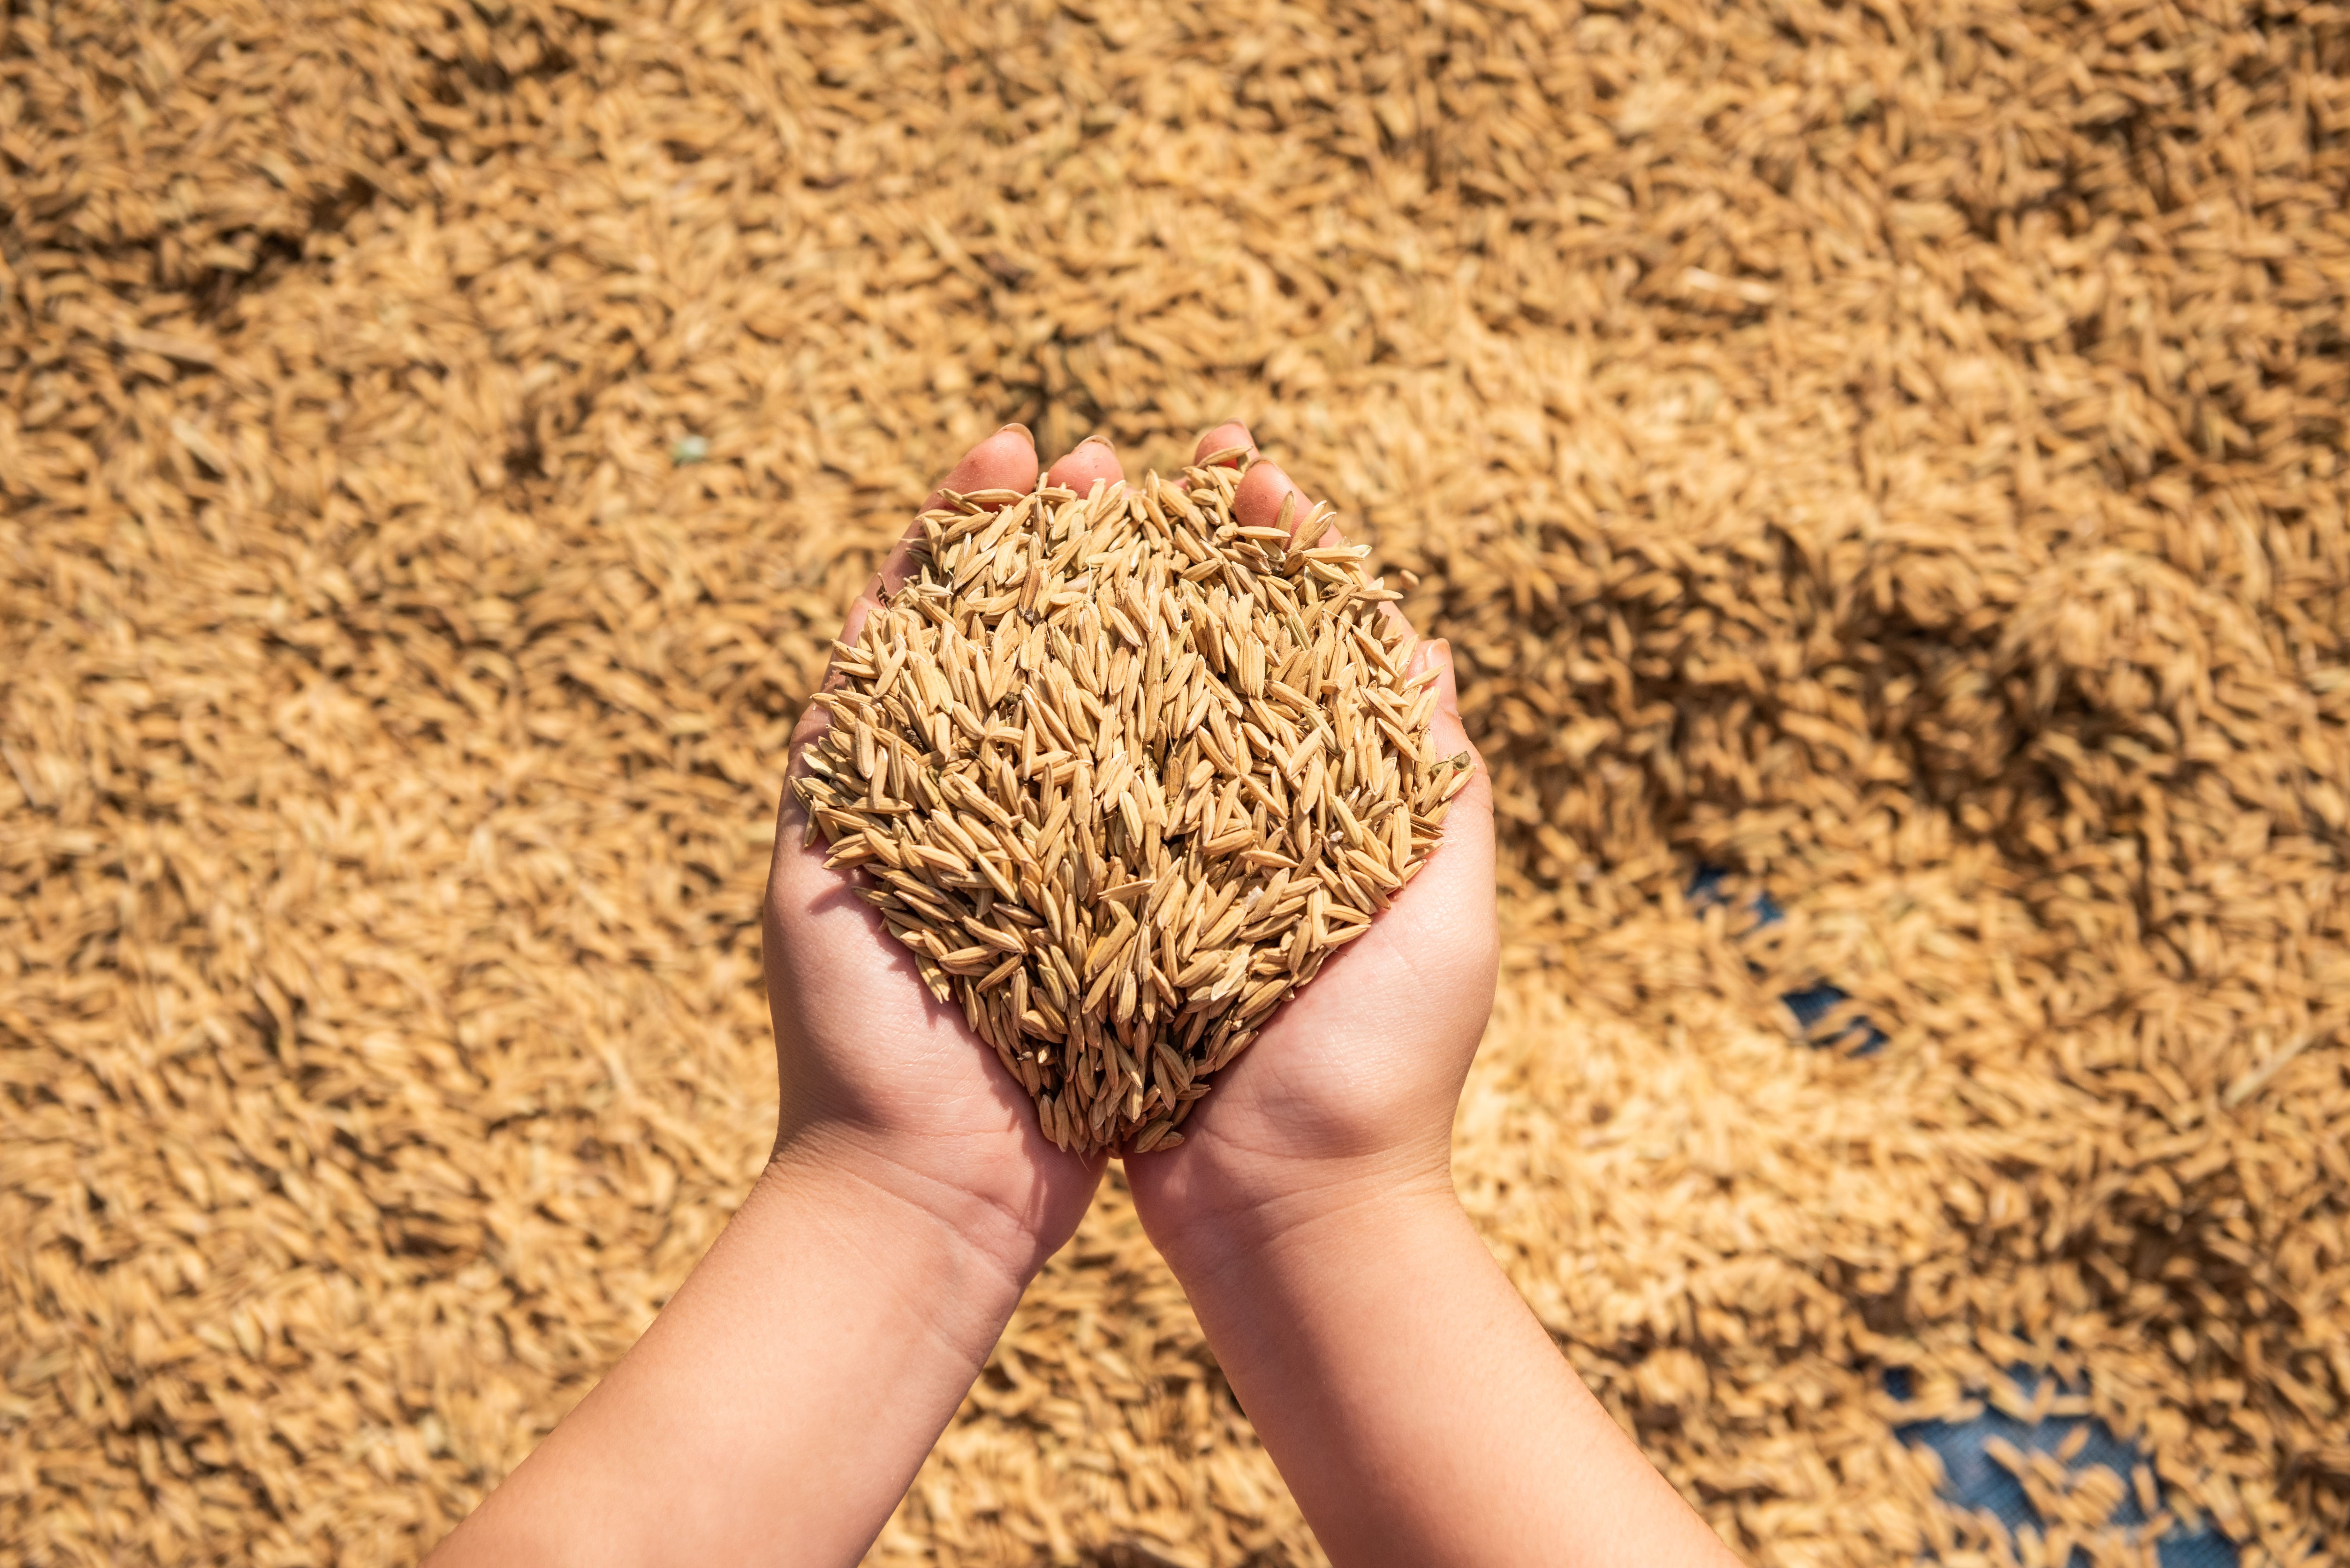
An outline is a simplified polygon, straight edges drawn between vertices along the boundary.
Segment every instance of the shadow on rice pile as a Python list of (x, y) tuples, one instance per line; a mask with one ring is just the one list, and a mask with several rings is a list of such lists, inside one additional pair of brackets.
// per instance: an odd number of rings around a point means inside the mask
[[(754, 922), (785, 734), (847, 597), (944, 463), (1007, 418), (1056, 451), (1097, 426), (1162, 471), (1238, 400), (1265, 446), (1424, 581), (1408, 608), (1454, 645), (1504, 815), (1505, 980), (1458, 1130), (1459, 1181), (1481, 1228), (1576, 1366), (1731, 1542), (1764, 1564), (2142, 1563), (2192, 1537), (2254, 1563), (2340, 1563), (2350, 1549), (2350, 958), (2345, 952), (2350, 26), (2334, 5), (1658, 4), (935, 8), (684, 0), (660, 14), (588, 5), (35, 4), (0, 19), (0, 1533), (27, 1563), (406, 1561), (480, 1497), (641, 1329), (743, 1193), (770, 1136), (773, 1085)], [(1030, 1297), (872, 1555), (877, 1563), (1310, 1563), (1320, 1556), (1116, 1184)], [(2033, 1511), (1970, 1511), (1928, 1449), (1986, 1406), (2025, 1433), (2066, 1421), (2053, 1476), (2022, 1439), (1949, 1451), (1954, 1484), (2000, 1465)]]

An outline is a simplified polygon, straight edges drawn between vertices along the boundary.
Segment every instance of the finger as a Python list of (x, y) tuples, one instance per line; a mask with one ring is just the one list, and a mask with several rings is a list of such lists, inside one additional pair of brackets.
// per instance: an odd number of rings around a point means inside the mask
[[(967, 451), (944, 481), (924, 502), (923, 512), (942, 504), (949, 491), (962, 493), (988, 489), (1030, 490), (1036, 481), (1037, 461), (1033, 436), (1026, 426), (1015, 422), (1005, 425)], [(910, 524), (881, 566), (847, 608), (839, 641), (854, 647), (871, 612), (910, 576), (912, 545), (923, 535), (918, 523)], [(796, 779), (805, 770), (804, 749), (829, 725), (829, 713), (823, 706), (810, 701), (795, 724), (788, 742), (786, 779)], [(780, 807), (785, 825), (804, 822), (804, 810), (787, 783)], [(840, 683), (829, 661), (819, 691)]]
[[(1032, 490), (1036, 481), (1038, 464), (1033, 434), (1024, 424), (1008, 423), (968, 451), (939, 487), (925, 499), (921, 510), (928, 511), (943, 504), (948, 491), (964, 493), (985, 489)], [(894, 593), (905, 579), (912, 543), (922, 535), (918, 524), (910, 524), (879, 575), (888, 592)]]
[(1081, 497), (1088, 493), (1096, 480), (1115, 483), (1124, 480), (1123, 469), (1108, 440), (1097, 434), (1088, 436), (1072, 451), (1055, 462), (1047, 474), (1047, 483), (1070, 490)]
[(1432, 639), (1419, 643), (1407, 671), (1415, 676), (1433, 668), (1437, 672), (1437, 701), (1430, 720), (1428, 748), (1439, 758), (1467, 754), (1471, 759), (1474, 775), (1455, 798), (1444, 829), (1448, 843), (1466, 833), (1489, 844), (1492, 834), (1491, 781), (1481, 753), (1467, 735), (1460, 713), (1455, 664), (1449, 639)]
[(1225, 466), (1243, 466), (1262, 456), (1246, 424), (1235, 419), (1224, 421), (1205, 433), (1197, 443), (1193, 459), (1195, 464), (1204, 463), (1212, 455), (1237, 448), (1243, 449), (1241, 457), (1225, 460)]
[(1419, 643), (1407, 669), (1407, 678), (1415, 677), (1430, 670), (1437, 670), (1437, 700), (1430, 720), (1430, 735), (1440, 755), (1451, 756), (1465, 749), (1475, 754), (1461, 721), (1454, 659), (1448, 639), (1430, 639)]
[[(1314, 504), (1272, 460), (1259, 460), (1250, 468), (1234, 492), (1232, 510), (1234, 519), (1244, 526), (1277, 526), (1284, 498), (1295, 493), (1290, 525), (1294, 540), (1302, 531)], [(1379, 606), (1384, 618), (1406, 637), (1417, 637), (1416, 630), (1393, 601)], [(1312, 543), (1318, 547), (1336, 547), (1347, 542), (1334, 522)], [(1225, 429), (1238, 428), (1236, 421), (1232, 426), (1222, 427), (1202, 441), (1215, 438)]]
[(1037, 469), (1036, 453), (1032, 432), (1024, 424), (1008, 423), (968, 451), (942, 483), (923, 503), (923, 511), (942, 505), (947, 491), (967, 493), (976, 490), (1001, 488), (1025, 491), (1034, 487)]
[[(1028, 490), (1035, 485), (1037, 460), (1033, 436), (1025, 425), (1011, 422), (968, 451), (939, 488), (931, 493), (920, 509), (925, 512), (943, 504), (948, 491), (962, 493), (989, 489)], [(854, 647), (871, 611), (886, 597), (895, 594), (911, 574), (912, 548), (923, 533), (918, 522), (911, 524), (847, 611), (840, 640)]]
[(1293, 510), (1286, 523), (1295, 539), (1311, 511), (1313, 503), (1276, 462), (1262, 459), (1249, 468), (1233, 493), (1232, 514), (1235, 521), (1246, 527), (1270, 527), (1281, 524), (1284, 499), (1294, 495)]

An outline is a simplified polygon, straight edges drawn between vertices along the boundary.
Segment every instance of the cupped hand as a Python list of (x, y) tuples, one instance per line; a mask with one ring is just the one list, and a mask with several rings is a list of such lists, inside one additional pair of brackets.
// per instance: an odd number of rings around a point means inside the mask
[[(937, 1214), (1024, 1279), (1076, 1229), (1105, 1163), (1061, 1151), (1043, 1136), (1029, 1098), (952, 1004), (933, 1000), (906, 951), (858, 895), (852, 873), (826, 867), (823, 843), (806, 844), (805, 806), (788, 786), (784, 793), (764, 915), (765, 974), (776, 1042), (780, 1085), (777, 1159), (807, 1154)], [(1029, 431), (1011, 424), (971, 449), (941, 487), (964, 493), (997, 488), (1024, 492), (1035, 487), (1040, 464)], [(1122, 477), (1109, 445), (1090, 440), (1055, 463), (1048, 481), (1085, 493), (1095, 480)], [(850, 609), (841, 640), (853, 646), (867, 615), (910, 576), (911, 530)], [(824, 707), (812, 703), (791, 736), (791, 776), (803, 773), (805, 749), (830, 722)]]
[[(1447, 815), (1440, 846), (1388, 909), (1275, 1013), (1255, 1042), (1222, 1073), (1185, 1124), (1181, 1145), (1126, 1160), (1139, 1219), (1180, 1275), (1328, 1212), (1401, 1195), (1450, 1196), (1450, 1138), (1455, 1107), (1492, 1003), (1499, 959), (1490, 782), (1481, 761)], [(1414, 671), (1433, 662), (1440, 675), (1429, 743), (1444, 757), (1473, 751), (1461, 726), (1449, 648), (1421, 643)], [(1294, 483), (1274, 463), (1258, 458), (1240, 483), (1233, 510), (1243, 524), (1274, 524)], [(1211, 431), (1199, 442), (1199, 457), (1239, 448), (1257, 457), (1247, 428), (1234, 421)], [(1311, 503), (1300, 493), (1293, 515), (1306, 517)], [(1341, 544), (1335, 528), (1316, 544)]]

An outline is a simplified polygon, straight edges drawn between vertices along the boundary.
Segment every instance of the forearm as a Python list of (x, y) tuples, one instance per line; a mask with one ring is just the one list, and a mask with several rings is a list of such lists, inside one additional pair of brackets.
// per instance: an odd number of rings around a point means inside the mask
[(1024, 1281), (922, 1203), (849, 1162), (787, 1151), (771, 1168), (642, 1340), (434, 1557), (435, 1568), (480, 1563), (849, 1564), (873, 1539), (962, 1397), (1014, 1307)]
[(1345, 1568), (1378, 1563), (1730, 1564), (1735, 1560), (1653, 1469), (1582, 1385), (1484, 1248), (1449, 1189), (1395, 1193), (1289, 1223), (1272, 1235), (1183, 1272), (1184, 1282), (1225, 1373), (1334, 1563)]

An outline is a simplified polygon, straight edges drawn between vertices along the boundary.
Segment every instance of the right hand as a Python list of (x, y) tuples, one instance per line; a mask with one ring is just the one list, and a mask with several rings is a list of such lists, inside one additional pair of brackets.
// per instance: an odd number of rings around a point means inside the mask
[[(1183, 1127), (1184, 1141), (1172, 1149), (1128, 1158), (1125, 1165), (1139, 1219), (1179, 1275), (1216, 1267), (1236, 1249), (1259, 1248), (1334, 1210), (1421, 1197), (1453, 1203), (1449, 1158), (1454, 1110), (1493, 1001), (1499, 953), (1491, 785), (1480, 758), (1472, 778), (1453, 801), (1440, 847), (1386, 911), (1279, 1010), (1256, 1040), (1223, 1071)], [(1474, 751), (1461, 727), (1449, 647), (1421, 643), (1413, 671), (1435, 663), (1440, 674), (1429, 742), (1440, 756)], [(1256, 461), (1235, 494), (1235, 514), (1244, 524), (1272, 524), (1295, 485), (1274, 462)], [(1233, 421), (1208, 432), (1197, 454), (1254, 446), (1245, 427)], [(1300, 493), (1295, 515), (1305, 518), (1311, 503)], [(1318, 544), (1340, 544), (1335, 529)]]
[[(860, 898), (850, 873), (827, 867), (824, 843), (805, 844), (806, 814), (795, 790), (784, 790), (764, 910), (764, 962), (778, 1058), (779, 1118), (774, 1168), (809, 1164), (886, 1190), (934, 1214), (1021, 1283), (1071, 1234), (1085, 1212), (1106, 1161), (1059, 1150), (1041, 1132), (1031, 1099), (965, 1021), (959, 1005), (932, 999), (904, 949)], [(924, 506), (938, 505), (945, 490), (1033, 489), (1039, 459), (1026, 429), (1010, 424), (972, 448)], [(849, 610), (841, 640), (853, 646), (868, 616), (912, 573), (911, 529)], [(1047, 479), (1084, 493), (1097, 479), (1118, 480), (1121, 470), (1107, 443), (1087, 441), (1057, 461)], [(831, 722), (825, 707), (811, 702), (791, 738), (791, 776), (801, 775), (806, 748)]]

